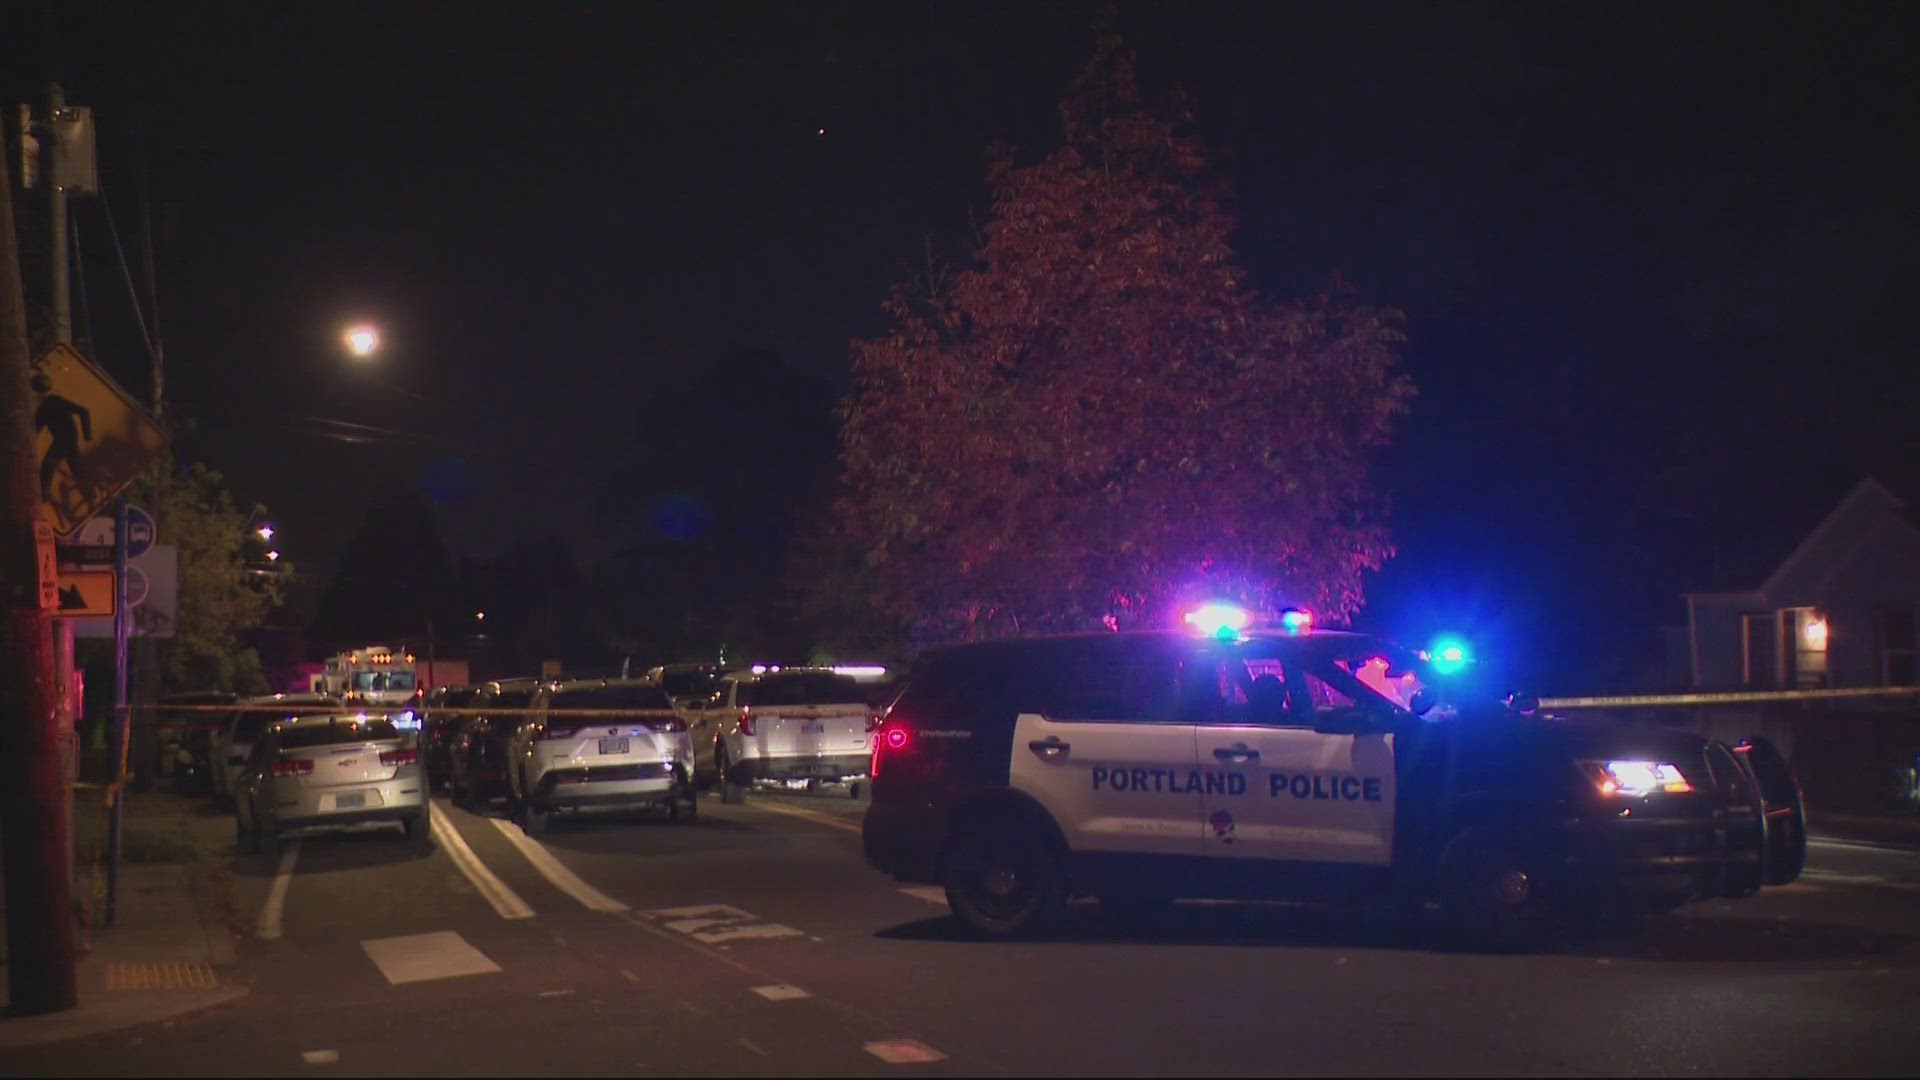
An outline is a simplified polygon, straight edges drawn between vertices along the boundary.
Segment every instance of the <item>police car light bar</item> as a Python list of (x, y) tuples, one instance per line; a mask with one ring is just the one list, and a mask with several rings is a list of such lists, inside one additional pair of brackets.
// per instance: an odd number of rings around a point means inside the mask
[(1183, 615), (1184, 621), (1198, 633), (1227, 640), (1235, 639), (1250, 621), (1247, 611), (1234, 605), (1222, 603), (1214, 603), (1202, 606)]
[(1280, 618), (1281, 625), (1288, 633), (1297, 635), (1311, 632), (1313, 620), (1312, 614), (1306, 610), (1294, 608), (1289, 608), (1282, 611)]

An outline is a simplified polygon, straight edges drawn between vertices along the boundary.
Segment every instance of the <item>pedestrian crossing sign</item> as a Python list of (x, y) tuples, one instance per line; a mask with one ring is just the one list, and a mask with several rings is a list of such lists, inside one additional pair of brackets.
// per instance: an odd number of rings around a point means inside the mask
[(34, 361), (32, 379), (36, 459), (45, 515), (60, 538), (70, 538), (164, 450), (168, 437), (155, 420), (110, 377), (67, 344), (56, 344)]

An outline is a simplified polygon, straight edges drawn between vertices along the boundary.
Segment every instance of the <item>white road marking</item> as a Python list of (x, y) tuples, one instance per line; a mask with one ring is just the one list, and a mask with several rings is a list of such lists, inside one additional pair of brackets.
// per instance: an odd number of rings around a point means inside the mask
[(639, 983), (639, 978), (632, 970), (622, 969), (618, 972), (621, 976), (631, 982)]
[(284, 905), (299, 850), (299, 840), (287, 842), (282, 851), (275, 876), (262, 909), (255, 935), (264, 940), (274, 940), (281, 937)]
[(911, 897), (944, 907), (948, 906), (948, 901), (944, 889), (939, 886), (912, 886), (899, 888), (899, 892)]
[(1855, 875), (1815, 869), (1802, 870), (1801, 878), (1819, 882), (1840, 885), (1863, 885), (1905, 891), (1920, 890), (1920, 883), (1890, 880), (1882, 876), (1874, 875)]
[(1907, 847), (1868, 841), (1858, 841), (1816, 837), (1807, 839), (1808, 847), (1863, 851), (1902, 856), (1909, 858), (1920, 858), (1920, 852)]
[(732, 906), (715, 904), (653, 910), (646, 913), (667, 928), (707, 944), (743, 939), (774, 938), (805, 935), (800, 931), (780, 924), (763, 922), (757, 916)]
[(759, 1047), (744, 1037), (740, 1037), (738, 1041), (742, 1046), (753, 1052), (762, 1056), (769, 1056), (769, 1052)]
[(804, 998), (812, 996), (806, 991), (793, 985), (780, 984), (754, 987), (752, 991), (770, 1001), (790, 1000)]
[(572, 995), (576, 991), (569, 989), (556, 990), (542, 991), (537, 994), (537, 997), (544, 998), (554, 998)]
[(361, 941), (361, 946), (391, 984), (397, 984), (498, 972), (502, 969), (453, 931), (431, 933)]
[(928, 1063), (945, 1059), (946, 1055), (915, 1040), (904, 1039), (867, 1042), (863, 1049), (884, 1062), (891, 1064)]
[(334, 1050), (315, 1050), (313, 1051), (303, 1051), (301, 1056), (304, 1062), (309, 1065), (338, 1063), (338, 1052)]
[(476, 889), (501, 917), (508, 919), (531, 918), (535, 913), (526, 902), (480, 861), (452, 824), (435, 805), (430, 804), (431, 828), (437, 842)]
[(751, 804), (760, 809), (802, 818), (836, 829), (858, 834), (863, 832), (863, 826), (860, 822), (850, 821), (838, 816), (827, 813), (762, 801)]
[(599, 891), (562, 864), (540, 843), (527, 835), (513, 822), (497, 818), (491, 820), (499, 830), (529, 861), (540, 874), (553, 885), (593, 911), (614, 912), (628, 910), (628, 905)]

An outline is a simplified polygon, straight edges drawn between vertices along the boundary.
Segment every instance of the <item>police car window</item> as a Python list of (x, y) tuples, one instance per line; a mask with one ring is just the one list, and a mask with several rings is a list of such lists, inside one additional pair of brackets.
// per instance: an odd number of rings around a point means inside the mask
[(1050, 684), (1044, 711), (1051, 719), (1126, 722), (1189, 722), (1182, 707), (1181, 671), (1176, 656), (1156, 650), (1102, 647), (1073, 650), (1060, 657), (1048, 680)]
[[(1323, 653), (1303, 658), (1304, 662), (1293, 664), (1290, 672), (1316, 712), (1357, 712), (1383, 719), (1390, 719), (1407, 711), (1404, 706), (1356, 676), (1355, 672), (1362, 670), (1371, 657), (1349, 657)], [(1299, 695), (1294, 702), (1299, 705)]]

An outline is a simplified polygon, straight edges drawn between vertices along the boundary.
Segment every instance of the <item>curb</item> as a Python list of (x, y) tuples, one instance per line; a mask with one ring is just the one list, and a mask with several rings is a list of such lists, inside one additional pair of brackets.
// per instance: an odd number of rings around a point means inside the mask
[(249, 988), (242, 986), (222, 986), (209, 989), (152, 991), (148, 990), (106, 991), (86, 995), (76, 1009), (34, 1016), (8, 1016), (0, 1020), (0, 1048), (14, 1048), (47, 1044), (92, 1036), (166, 1020), (226, 1004), (247, 996)]

